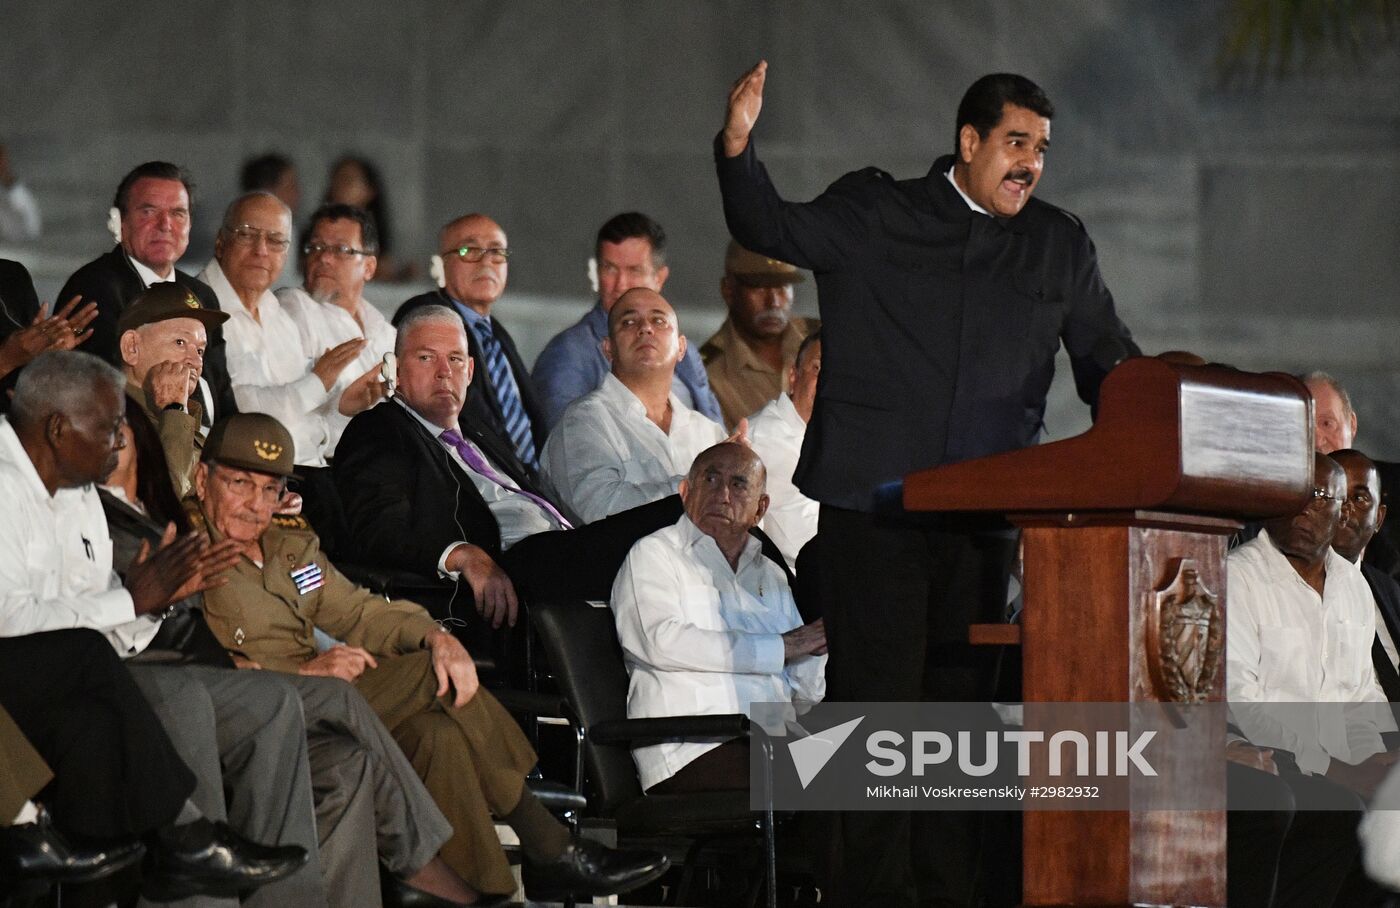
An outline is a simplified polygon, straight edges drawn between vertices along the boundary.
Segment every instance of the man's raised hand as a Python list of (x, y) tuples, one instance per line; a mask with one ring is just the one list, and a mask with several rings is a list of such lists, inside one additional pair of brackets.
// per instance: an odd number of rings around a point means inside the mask
[(201, 534), (191, 533), (178, 537), (172, 522), (166, 528), (158, 547), (153, 552), (149, 542), (143, 543), (125, 578), (125, 585), (132, 597), (135, 614), (140, 615), (157, 612), (186, 597), (218, 586), (227, 581), (221, 575), (239, 559), (236, 542), (228, 539), (213, 547)]
[(767, 63), (761, 59), (755, 66), (734, 83), (729, 94), (725, 125), (723, 129), (723, 144), (725, 157), (736, 157), (748, 146), (749, 137), (761, 110), (763, 99), (762, 95), (766, 77)]

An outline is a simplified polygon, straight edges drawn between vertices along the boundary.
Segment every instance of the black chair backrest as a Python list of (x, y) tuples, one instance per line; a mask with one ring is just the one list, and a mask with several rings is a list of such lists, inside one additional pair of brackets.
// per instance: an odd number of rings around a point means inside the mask
[[(539, 637), (562, 694), (571, 705), (585, 729), (601, 721), (625, 719), (628, 679), (611, 609), (591, 606), (581, 601), (535, 603), (530, 606), (530, 622)], [(630, 750), (624, 747), (595, 745), (585, 740), (585, 762), (590, 788), (590, 806), (607, 817), (619, 806), (641, 796), (642, 792)]]

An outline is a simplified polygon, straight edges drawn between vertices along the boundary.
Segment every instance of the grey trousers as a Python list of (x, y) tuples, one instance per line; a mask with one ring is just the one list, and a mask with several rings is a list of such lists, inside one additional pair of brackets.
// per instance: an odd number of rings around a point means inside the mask
[[(128, 663), (131, 673), (162, 722), (180, 756), (199, 781), (191, 800), (208, 819), (226, 820), (242, 834), (259, 843), (296, 844), (306, 848), (311, 858), (306, 866), (286, 879), (259, 889), (242, 902), (257, 908), (291, 907), (328, 908), (319, 856), (302, 700), (297, 687), (285, 676), (265, 672), (241, 671), (200, 666)], [(199, 897), (162, 905), (232, 907), (237, 901)]]
[(378, 908), (381, 904), (378, 874), (379, 863), (396, 876), (410, 876), (428, 863), (451, 836), (452, 829), (394, 739), (360, 693), (352, 685), (335, 678), (284, 675), (302, 697), (307, 733), (322, 868), (330, 904)]

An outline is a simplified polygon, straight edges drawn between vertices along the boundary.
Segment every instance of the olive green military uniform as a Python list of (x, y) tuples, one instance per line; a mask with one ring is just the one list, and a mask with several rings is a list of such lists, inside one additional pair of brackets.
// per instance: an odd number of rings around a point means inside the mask
[[(226, 575), (229, 583), (204, 593), (208, 625), (230, 651), (257, 662), (265, 669), (294, 673), (316, 654), (314, 628), (372, 653), (379, 663), (361, 676), (355, 685), (387, 727), (453, 827), (453, 835), (441, 852), (445, 861), (473, 887), (488, 894), (514, 891), (514, 881), (494, 829), (492, 815), (505, 816), (520, 802), (526, 774), (538, 760), (515, 721), (489, 693), (482, 689), (460, 710), (436, 695), (437, 681), (423, 641), (437, 626), (422, 607), (405, 600), (389, 601), (351, 582), (332, 565), (319, 548), (319, 540), (302, 518), (277, 517), (261, 539), (262, 567), (246, 559)], [(314, 565), (320, 572), (319, 583), (302, 578), (302, 593), (292, 573)], [(205, 528), (216, 542), (221, 536), (211, 527)]]
[(17, 815), (24, 804), (42, 789), (53, 777), (49, 768), (5, 710), (0, 707), (0, 826), (8, 826)]
[(171, 409), (158, 411), (153, 398), (140, 386), (129, 380), (125, 390), (129, 400), (139, 405), (159, 434), (161, 446), (166, 459), (172, 483), (178, 496), (183, 497), (192, 492), (194, 472), (199, 460), (204, 438), (201, 432), (202, 404), (192, 395), (187, 404), (187, 410)]

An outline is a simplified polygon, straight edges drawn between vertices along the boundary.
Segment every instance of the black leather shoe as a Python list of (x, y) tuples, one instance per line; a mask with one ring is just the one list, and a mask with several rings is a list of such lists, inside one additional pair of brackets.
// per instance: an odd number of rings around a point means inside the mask
[[(464, 903), (452, 901), (413, 887), (402, 880), (384, 871), (381, 866), (380, 880), (381, 884), (381, 897), (384, 908), (463, 908)], [(481, 893), (475, 902), (470, 903), (471, 908), (501, 908), (510, 904), (510, 895), (495, 896)]]
[(166, 901), (198, 894), (233, 897), (289, 876), (307, 863), (309, 856), (301, 846), (269, 846), (256, 843), (243, 837), (225, 823), (201, 819), (191, 823), (159, 830), (155, 835), (149, 852), (143, 894), (152, 901)]
[(645, 885), (661, 877), (671, 867), (667, 856), (654, 852), (637, 850), (615, 850), (587, 838), (575, 837), (560, 856), (549, 862), (536, 862), (526, 859), (523, 866), (523, 878), (527, 895), (530, 899), (546, 901), (578, 897), (604, 896), (624, 893)]
[(139, 841), (121, 842), (98, 847), (74, 848), (53, 825), (49, 814), (41, 809), (36, 822), (0, 829), (0, 879), (16, 881), (34, 881), (46, 883), (79, 883), (93, 881), (117, 872), (139, 861), (145, 849)]

